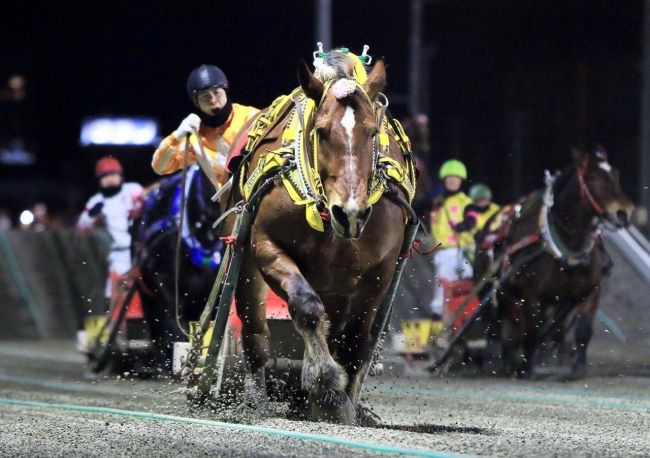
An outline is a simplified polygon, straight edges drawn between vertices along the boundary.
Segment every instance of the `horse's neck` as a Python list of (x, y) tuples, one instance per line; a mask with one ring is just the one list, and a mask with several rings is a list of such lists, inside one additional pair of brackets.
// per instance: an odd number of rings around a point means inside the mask
[(576, 250), (582, 249), (593, 235), (593, 223), (594, 215), (592, 211), (584, 205), (581, 195), (580, 186), (577, 179), (576, 173), (572, 172), (571, 176), (568, 178), (561, 188), (555, 190), (554, 200), (554, 204), (551, 210), (552, 221), (558, 234), (564, 243), (569, 249)]

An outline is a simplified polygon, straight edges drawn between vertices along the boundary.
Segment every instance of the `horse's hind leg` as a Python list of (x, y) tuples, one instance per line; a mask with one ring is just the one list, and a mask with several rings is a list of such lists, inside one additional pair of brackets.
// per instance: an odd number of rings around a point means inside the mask
[(247, 362), (253, 378), (253, 393), (254, 401), (266, 401), (266, 387), (265, 366), (269, 357), (269, 329), (266, 321), (265, 304), (268, 292), (268, 287), (264, 281), (251, 256), (247, 254), (240, 271), (236, 292), (236, 301), (237, 313), (242, 322), (242, 341)]
[(348, 408), (349, 400), (345, 391), (347, 384), (347, 374), (343, 368), (336, 363), (329, 352), (326, 340), (326, 318), (324, 306), (320, 298), (303, 276), (294, 262), (278, 247), (272, 241), (256, 241), (256, 256), (264, 277), (278, 295), (287, 300), (294, 324), (304, 340), (305, 346), (302, 374), (302, 387), (309, 392), (312, 408), (312, 415), (316, 420), (321, 419), (344, 423), (354, 423), (354, 412)]

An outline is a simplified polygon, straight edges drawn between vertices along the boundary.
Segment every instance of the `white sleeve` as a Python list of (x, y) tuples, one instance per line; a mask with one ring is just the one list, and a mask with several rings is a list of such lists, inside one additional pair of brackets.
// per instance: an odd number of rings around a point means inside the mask
[(79, 218), (77, 222), (76, 227), (83, 230), (92, 228), (94, 223), (94, 218), (88, 215), (89, 210), (93, 208), (95, 205), (101, 201), (101, 194), (95, 194), (90, 198), (86, 204), (84, 209)]
[(143, 191), (143, 187), (138, 183), (132, 182), (128, 182), (124, 184), (127, 188), (127, 190), (131, 196), (135, 198), (139, 197), (142, 193)]
[(141, 204), (141, 197), (142, 199), (144, 189), (140, 184), (133, 182), (125, 183), (126, 188), (131, 200), (130, 199), (131, 209), (138, 208)]

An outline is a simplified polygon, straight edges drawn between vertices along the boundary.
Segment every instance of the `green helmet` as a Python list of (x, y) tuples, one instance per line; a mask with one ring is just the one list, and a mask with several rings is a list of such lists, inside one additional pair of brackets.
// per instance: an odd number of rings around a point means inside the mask
[(439, 176), (440, 179), (443, 179), (449, 176), (456, 176), (461, 178), (466, 181), (467, 177), (467, 170), (464, 164), (460, 161), (455, 159), (451, 159), (443, 163), (440, 169)]
[(481, 183), (477, 183), (470, 188), (469, 192), (469, 196), (473, 201), (484, 200), (492, 200), (492, 193), (490, 188), (486, 185)]

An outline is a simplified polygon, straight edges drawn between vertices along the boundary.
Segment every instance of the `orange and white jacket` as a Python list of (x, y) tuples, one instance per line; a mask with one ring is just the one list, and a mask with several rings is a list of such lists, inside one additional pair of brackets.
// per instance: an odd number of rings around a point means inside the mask
[[(237, 134), (247, 122), (260, 111), (256, 108), (233, 103), (232, 113), (224, 125), (214, 128), (201, 123), (198, 133), (205, 152), (213, 161), (215, 172), (219, 183), (223, 184), (227, 177), (225, 166), (230, 147)], [(152, 161), (152, 168), (159, 175), (171, 174), (182, 168), (183, 162), (184, 139), (177, 139), (172, 133), (162, 141), (154, 153)], [(188, 156), (188, 165), (196, 161), (196, 156), (199, 152), (196, 135), (190, 135), (191, 147)]]

